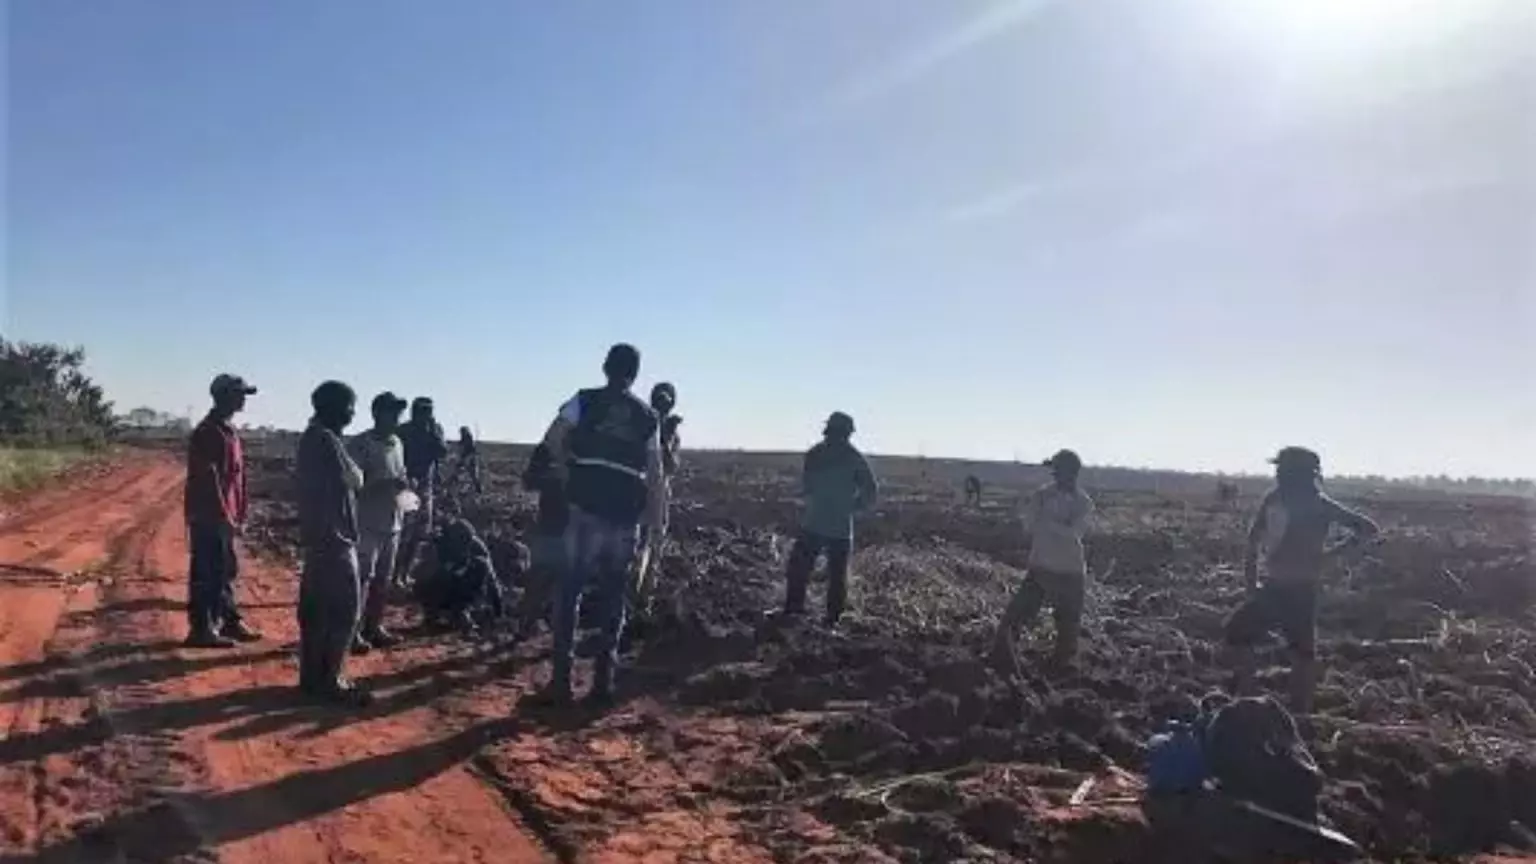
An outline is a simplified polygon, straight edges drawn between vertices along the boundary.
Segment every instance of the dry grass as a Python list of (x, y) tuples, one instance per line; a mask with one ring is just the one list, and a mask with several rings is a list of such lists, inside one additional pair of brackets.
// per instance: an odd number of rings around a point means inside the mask
[(87, 456), (86, 451), (75, 449), (24, 449), (0, 447), (0, 491), (25, 491), (37, 487)]

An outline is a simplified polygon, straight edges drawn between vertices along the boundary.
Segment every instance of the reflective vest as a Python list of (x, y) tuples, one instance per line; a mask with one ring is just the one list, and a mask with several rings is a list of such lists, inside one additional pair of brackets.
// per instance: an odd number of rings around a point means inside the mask
[(568, 495), (572, 504), (593, 515), (620, 525), (638, 524), (646, 509), (648, 489), (646, 480), (647, 444), (657, 433), (657, 418), (651, 407), (628, 392), (604, 388), (581, 391), (578, 395), (580, 409), (578, 422), (569, 439), (570, 465)]

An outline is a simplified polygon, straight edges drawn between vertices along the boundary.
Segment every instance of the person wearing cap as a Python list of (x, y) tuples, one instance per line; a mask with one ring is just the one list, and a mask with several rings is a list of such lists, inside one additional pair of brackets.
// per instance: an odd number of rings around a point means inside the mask
[(186, 642), (189, 647), (231, 647), (237, 642), (258, 641), (262, 636), (242, 620), (233, 590), (239, 567), (234, 540), (245, 524), (248, 507), (247, 479), (241, 439), (232, 422), (234, 416), (245, 408), (247, 397), (258, 391), (237, 375), (219, 374), (210, 385), (212, 408), (190, 435), (187, 453), (187, 473), (184, 502), (190, 550), (188, 604), (189, 631)]
[(435, 520), (435, 498), (441, 462), (449, 452), (443, 428), (435, 419), (433, 399), (420, 395), (411, 401), (409, 420), (399, 428), (399, 436), (403, 444), (407, 475), (419, 500), (418, 508), (409, 519), (402, 536), (396, 578), (401, 581), (408, 581), (415, 566), (421, 545), (433, 531)]
[(364, 474), (349, 455), (341, 436), (354, 417), (356, 397), (351, 387), (339, 381), (324, 381), (310, 396), (314, 414), (299, 441), (297, 459), (298, 510), (302, 553), (298, 614), (300, 637), (300, 690), (315, 698), (359, 707), (370, 702), (369, 694), (344, 677), (344, 666), (360, 620), (361, 590), (357, 549), (359, 539), (357, 495), (364, 485)]
[(672, 489), (670, 483), (680, 464), (680, 436), (678, 431), (683, 419), (674, 413), (677, 399), (675, 386), (668, 382), (660, 382), (651, 389), (650, 404), (660, 423), (659, 435), (662, 457), (663, 485), (662, 519), (660, 528), (654, 531), (647, 526), (642, 527), (641, 548), (637, 561), (634, 585), (636, 596), (643, 595), (648, 581), (650, 567), (659, 553), (667, 533)]
[[(1273, 460), (1277, 485), (1265, 496), (1250, 528), (1243, 572), (1249, 596), (1227, 622), (1226, 639), (1234, 672), (1233, 690), (1239, 695), (1250, 695), (1254, 683), (1255, 647), (1275, 631), (1282, 633), (1293, 655), (1290, 695), (1295, 713), (1310, 714), (1316, 673), (1315, 639), (1317, 602), (1322, 571), (1328, 562), (1344, 557), (1376, 537), (1380, 529), (1371, 519), (1336, 502), (1322, 491), (1320, 456), (1309, 448), (1284, 447)], [(1349, 535), (1332, 546), (1327, 543), (1333, 527), (1343, 527)], [(1260, 558), (1264, 563), (1264, 580), (1260, 581)]]
[(543, 439), (550, 456), (549, 469), (563, 484), (569, 505), (565, 560), (555, 592), (553, 671), (551, 681), (535, 701), (558, 706), (571, 701), (572, 656), (580, 596), (587, 584), (595, 584), (602, 612), (602, 626), (589, 702), (601, 708), (612, 700), (618, 651), (627, 617), (629, 578), (638, 547), (642, 522), (654, 530), (661, 528), (664, 478), (658, 419), (654, 410), (631, 391), (640, 369), (640, 352), (630, 344), (617, 344), (610, 349), (602, 367), (607, 381), (603, 387), (583, 390), (562, 405)]
[(351, 439), (350, 454), (363, 472), (364, 483), (358, 494), (358, 556), (363, 600), (361, 624), (353, 645), (354, 653), (365, 654), (375, 648), (388, 648), (399, 641), (382, 626), (388, 592), (397, 559), (403, 515), (400, 496), (409, 488), (405, 465), (403, 445), (397, 433), (407, 401), (387, 391), (377, 395), (370, 404), (374, 427)]
[(1032, 625), (1045, 605), (1051, 605), (1056, 631), (1053, 659), (1060, 665), (1070, 664), (1076, 657), (1086, 590), (1087, 566), (1083, 538), (1096, 505), (1079, 484), (1082, 461), (1073, 450), (1062, 450), (1044, 463), (1052, 472), (1053, 480), (1024, 500), (1021, 515), (1031, 535), (1028, 572), (1012, 598), (1002, 618), (994, 640), (993, 659), (1011, 667), (1014, 659), (1014, 640), (1020, 630)]
[(800, 532), (792, 548), (786, 568), (786, 594), (783, 613), (786, 617), (796, 618), (804, 613), (808, 582), (819, 558), (825, 553), (827, 560), (828, 584), (825, 619), (828, 625), (836, 624), (846, 609), (849, 563), (853, 540), (854, 517), (870, 509), (878, 498), (878, 482), (865, 457), (850, 441), (855, 431), (853, 419), (843, 412), (833, 412), (824, 427), (823, 440), (811, 448), (803, 459), (802, 488), (805, 505)]

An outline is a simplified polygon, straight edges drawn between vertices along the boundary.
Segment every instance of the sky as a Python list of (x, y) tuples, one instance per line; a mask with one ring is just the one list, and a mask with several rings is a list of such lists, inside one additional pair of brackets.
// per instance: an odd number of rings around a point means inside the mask
[(867, 451), (1030, 461), (1070, 445), (1090, 463), (1256, 472), (1279, 445), (1310, 444), (1336, 473), (1536, 475), (1536, 2), (1524, 0), (574, 0), (246, 0), (7, 0), (5, 25), (4, 272), (0, 334), (86, 346), (91, 371), (120, 407), (202, 412), (212, 375), (236, 371), (260, 386), (246, 420), (297, 428), (316, 382), (340, 377), (366, 398), (383, 389), (434, 396), (443, 422), (495, 439), (532, 440), (575, 388), (597, 385), (607, 345), (630, 340), (644, 352), (641, 384), (675, 381), (688, 446), (790, 449), (812, 444), (830, 410), (852, 413)]

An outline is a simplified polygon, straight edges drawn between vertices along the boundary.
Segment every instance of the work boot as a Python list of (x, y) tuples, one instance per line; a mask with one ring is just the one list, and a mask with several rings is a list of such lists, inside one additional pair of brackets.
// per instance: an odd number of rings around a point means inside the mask
[(561, 687), (552, 683), (525, 698), (524, 702), (528, 707), (536, 709), (556, 709), (569, 707), (573, 702), (573, 696), (569, 687)]
[(312, 696), (322, 702), (340, 707), (363, 708), (372, 705), (374, 700), (371, 692), (364, 688), (345, 678), (339, 678), (328, 686), (321, 685), (308, 691)]
[(210, 629), (199, 629), (190, 633), (184, 643), (184, 647), (195, 648), (233, 648), (237, 644), (234, 640), (224, 636)]
[(262, 640), (264, 636), (261, 632), (251, 627), (242, 620), (236, 620), (225, 625), (221, 632), (223, 636), (241, 643), (254, 643)]
[(350, 653), (357, 656), (366, 656), (372, 652), (374, 646), (362, 633), (355, 636), (350, 648)]
[(385, 649), (398, 645), (401, 640), (381, 626), (369, 630), (363, 638), (373, 647), (379, 649)]

